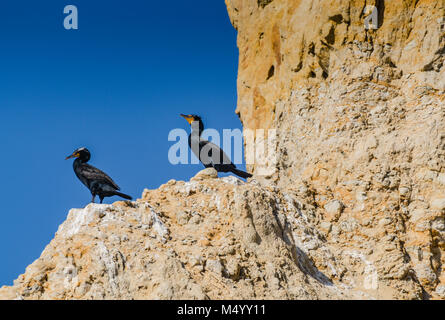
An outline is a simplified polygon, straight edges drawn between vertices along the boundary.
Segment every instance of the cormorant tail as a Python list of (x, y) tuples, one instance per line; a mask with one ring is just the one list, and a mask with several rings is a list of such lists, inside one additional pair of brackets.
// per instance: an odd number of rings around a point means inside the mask
[(132, 197), (128, 195), (115, 191), (114, 194), (128, 200), (132, 200)]
[(245, 179), (252, 177), (252, 174), (239, 170), (235, 168), (231, 169), (231, 172)]

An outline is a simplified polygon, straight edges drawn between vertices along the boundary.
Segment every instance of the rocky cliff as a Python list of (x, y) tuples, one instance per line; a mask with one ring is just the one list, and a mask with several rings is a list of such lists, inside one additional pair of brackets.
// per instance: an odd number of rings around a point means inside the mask
[[(136, 202), (118, 202), (112, 205), (93, 205), (71, 211), (54, 238), (41, 255), (11, 286), (0, 289), (0, 298), (13, 299), (252, 299), (445, 299), (445, 70), (445, 1), (419, 0), (394, 1), (242, 0), (226, 0), (231, 21), (237, 30), (240, 55), (238, 86), (239, 98), (237, 111), (245, 129), (274, 129), (277, 133), (272, 147), (268, 175), (258, 164), (248, 166), (256, 175), (247, 184), (233, 177), (218, 179), (212, 170), (205, 170), (188, 182), (173, 180), (155, 190), (147, 190)], [(364, 28), (369, 12), (366, 5), (376, 9), (377, 21), (372, 28)]]
[[(335, 245), (338, 250), (353, 250), (364, 259), (352, 258), (350, 272), (356, 262), (362, 269), (368, 262), (376, 268), (380, 282), (397, 289), (410, 279), (424, 290), (424, 297), (442, 296), (445, 289), (444, 255), (445, 165), (445, 2), (428, 0), (397, 1), (347, 0), (326, 1), (308, 0), (226, 0), (231, 19), (239, 33), (238, 42), (240, 53), (238, 86), (239, 98), (237, 111), (246, 129), (272, 128), (277, 130), (276, 141), (272, 151), (277, 157), (267, 165), (274, 168), (273, 174), (261, 179), (264, 184), (299, 190), (298, 199), (311, 205), (320, 219), (318, 226), (325, 232), (327, 242)], [(376, 10), (375, 28), (364, 28), (370, 10), (364, 10), (368, 7)], [(251, 164), (250, 169), (259, 176), (261, 166)], [(314, 260), (320, 270), (329, 273), (328, 268)]]
[(307, 254), (307, 250), (317, 250), (319, 258), (335, 273), (341, 274), (346, 266), (334, 256), (325, 240), (324, 235), (315, 228), (313, 211), (304, 209), (293, 194), (289, 194), (273, 187), (261, 187), (254, 182), (247, 184), (233, 177), (217, 179), (214, 169), (207, 169), (188, 182), (171, 180), (157, 190), (145, 190), (142, 198), (134, 202), (117, 202), (112, 205), (91, 204), (84, 209), (73, 209), (39, 259), (29, 266), (24, 274), (16, 280), (13, 287), (0, 289), (0, 298), (17, 299), (237, 299), (267, 298), (294, 299), (333, 299), (359, 297), (370, 297), (364, 292), (352, 290), (344, 283), (333, 283), (327, 276), (318, 271)]

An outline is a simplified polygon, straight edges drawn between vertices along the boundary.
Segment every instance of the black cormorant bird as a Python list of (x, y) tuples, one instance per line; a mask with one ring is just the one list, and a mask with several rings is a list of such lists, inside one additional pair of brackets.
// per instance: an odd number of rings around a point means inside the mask
[(252, 174), (239, 170), (236, 167), (222, 149), (216, 145), (202, 138), (201, 135), (204, 130), (204, 125), (201, 118), (196, 115), (187, 115), (181, 114), (182, 117), (186, 119), (193, 129), (188, 140), (189, 146), (195, 155), (206, 168), (213, 167), (218, 172), (231, 172), (245, 179), (252, 177)]
[(92, 192), (92, 203), (94, 203), (96, 195), (100, 197), (100, 203), (102, 203), (104, 198), (114, 196), (116, 195), (132, 201), (132, 197), (117, 191), (121, 188), (106, 174), (100, 170), (92, 166), (87, 163), (91, 157), (89, 150), (85, 148), (79, 148), (70, 155), (66, 159), (76, 158), (73, 164), (74, 171), (79, 180)]

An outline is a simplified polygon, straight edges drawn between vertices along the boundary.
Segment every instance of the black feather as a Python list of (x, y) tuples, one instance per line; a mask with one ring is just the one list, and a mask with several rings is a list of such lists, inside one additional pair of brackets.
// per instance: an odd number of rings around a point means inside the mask
[(245, 179), (252, 177), (251, 174), (237, 169), (225, 152), (219, 147), (213, 143), (200, 137), (204, 129), (204, 125), (200, 117), (196, 115), (193, 115), (194, 120), (199, 122), (197, 126), (192, 124), (192, 131), (188, 138), (189, 146), (195, 155), (206, 168), (213, 167), (218, 172), (231, 172)]
[(101, 204), (105, 197), (110, 197), (116, 195), (126, 199), (131, 200), (132, 198), (125, 194), (118, 192), (120, 188), (108, 175), (99, 169), (92, 166), (87, 163), (90, 159), (91, 155), (87, 148), (81, 148), (76, 150), (73, 154), (77, 157), (73, 164), (73, 168), (76, 175), (79, 179), (90, 191), (92, 195), (92, 202), (94, 202), (95, 197), (99, 196)]

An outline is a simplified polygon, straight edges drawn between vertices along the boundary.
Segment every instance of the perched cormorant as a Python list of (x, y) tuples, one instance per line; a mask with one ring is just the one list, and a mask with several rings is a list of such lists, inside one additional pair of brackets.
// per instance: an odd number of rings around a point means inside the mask
[(92, 203), (94, 203), (96, 195), (100, 197), (100, 203), (102, 203), (104, 198), (114, 196), (116, 195), (132, 201), (132, 197), (117, 191), (121, 188), (106, 174), (100, 170), (86, 163), (92, 158), (89, 150), (85, 148), (79, 148), (70, 155), (66, 159), (76, 158), (73, 164), (74, 171), (79, 180), (92, 192)]
[(206, 168), (213, 167), (218, 172), (231, 172), (245, 179), (252, 177), (251, 174), (237, 169), (228, 156), (224, 152), (223, 150), (216, 145), (202, 138), (201, 135), (204, 130), (204, 125), (201, 118), (196, 115), (187, 115), (181, 114), (182, 117), (186, 119), (193, 129), (189, 136), (188, 143), (194, 154)]

